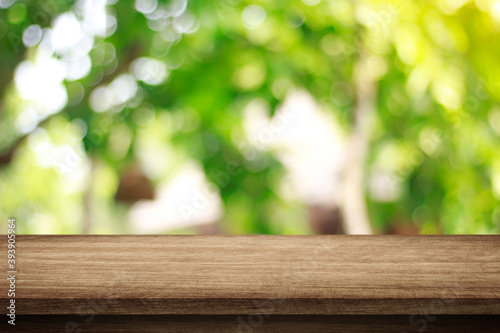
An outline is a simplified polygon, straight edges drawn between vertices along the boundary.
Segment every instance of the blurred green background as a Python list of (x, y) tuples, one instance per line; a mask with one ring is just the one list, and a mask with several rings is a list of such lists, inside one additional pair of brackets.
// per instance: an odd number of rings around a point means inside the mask
[[(308, 234), (313, 233), (488, 234), (500, 232), (500, 1), (478, 0), (397, 1), (291, 0), (246, 1), (242, 0), (114, 0), (43, 1), (0, 0), (0, 219), (5, 221), (12, 216), (17, 219), (18, 233), (169, 233)], [(7, 221), (0, 228), (5, 233)]]

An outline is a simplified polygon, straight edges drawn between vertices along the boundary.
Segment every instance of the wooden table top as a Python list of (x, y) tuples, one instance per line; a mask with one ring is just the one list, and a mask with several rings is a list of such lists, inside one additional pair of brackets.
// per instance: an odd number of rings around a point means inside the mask
[[(16, 237), (16, 314), (78, 314), (85, 313), (119, 315), (125, 314), (200, 315), (229, 315), (245, 313), (324, 315), (377, 315), (386, 314), (397, 315), (418, 313), (487, 315), (500, 313), (500, 236), (230, 236), (148, 236), (22, 235)], [(1, 248), (7, 249), (7, 237), (1, 237)], [(0, 298), (7, 305), (7, 292), (2, 292)], [(1, 269), (8, 272), (6, 260), (2, 260)], [(8, 282), (3, 278), (2, 290), (8, 290)]]

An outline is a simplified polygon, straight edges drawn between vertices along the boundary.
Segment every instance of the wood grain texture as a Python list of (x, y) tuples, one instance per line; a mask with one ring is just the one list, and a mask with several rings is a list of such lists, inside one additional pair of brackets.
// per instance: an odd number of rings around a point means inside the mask
[(385, 333), (389, 332), (408, 333), (491, 333), (499, 332), (500, 322), (500, 316), (427, 316), (419, 316), (412, 318), (402, 315), (371, 316), (361, 315), (328, 316), (312, 315), (278, 315), (260, 318), (255, 316), (216, 315), (212, 316), (194, 315), (122, 315), (108, 316), (50, 315), (31, 315), (27, 316), (19, 316), (15, 328), (0, 321), (0, 332), (35, 332), (39, 333), (50, 332), (78, 333), (87, 332), (95, 332), (99, 333), (108, 332), (135, 333), (139, 332), (158, 333), (220, 332), (243, 333), (288, 333), (292, 332), (309, 333), (330, 333), (334, 332), (363, 333)]
[[(146, 314), (153, 315), (230, 315), (234, 314), (291, 315), (406, 315), (428, 313), (444, 315), (485, 315), (500, 314), (500, 236), (75, 236), (26, 236), (16, 237), (17, 265), (16, 314), (83, 314), (116, 315)], [(1, 248), (7, 252), (6, 237), (2, 237)], [(7, 304), (6, 292), (1, 292), (2, 304)], [(1, 266), (4, 273), (8, 270), (4, 259)], [(5, 279), (1, 287), (6, 291), (8, 287)]]

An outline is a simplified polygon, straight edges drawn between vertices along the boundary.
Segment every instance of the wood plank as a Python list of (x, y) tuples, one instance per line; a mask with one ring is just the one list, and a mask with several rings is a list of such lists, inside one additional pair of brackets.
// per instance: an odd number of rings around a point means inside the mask
[(388, 332), (411, 333), (423, 332), (428, 333), (488, 333), (497, 332), (500, 325), (500, 316), (420, 316), (412, 317), (401, 315), (372, 316), (360, 315), (329, 316), (311, 315), (278, 315), (266, 317), (239, 315), (210, 316), (196, 315), (124, 315), (108, 316), (48, 315), (30, 315), (28, 316), (18, 316), (16, 327), (9, 327), (5, 323), (0, 323), (0, 332), (35, 332), (39, 333), (50, 332), (80, 333), (85, 332), (113, 332), (130, 333), (145, 332), (172, 333), (177, 332), (181, 333), (192, 332), (287, 333), (293, 332), (308, 333), (329, 333), (333, 332), (366, 333), (384, 333)]
[[(126, 314), (199, 315), (262, 314), (356, 315), (395, 314), (407, 315), (426, 313), (454, 315), (500, 314), (500, 236), (199, 236), (45, 236), (23, 235), (16, 238), (17, 261), (16, 314), (83, 314), (116, 315)], [(6, 237), (2, 237), (1, 248), (6, 249)], [(1, 265), (3, 272), (8, 271), (5, 259)], [(3, 291), (0, 296), (5, 305), (7, 294)], [(3, 290), (8, 290), (7, 281), (3, 280)]]

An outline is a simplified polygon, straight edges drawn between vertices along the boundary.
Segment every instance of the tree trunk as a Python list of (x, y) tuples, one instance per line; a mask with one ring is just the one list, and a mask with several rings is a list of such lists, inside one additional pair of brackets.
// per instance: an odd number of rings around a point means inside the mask
[(376, 87), (374, 81), (366, 70), (368, 65), (367, 60), (367, 56), (360, 51), (360, 57), (356, 66), (354, 74), (354, 82), (356, 98), (356, 103), (354, 111), (354, 128), (350, 143), (347, 150), (348, 154), (344, 172), (344, 201), (342, 206), (344, 229), (347, 234), (370, 234), (372, 233), (365, 200), (365, 185), (364, 172), (369, 143), (369, 139), (375, 110)]

